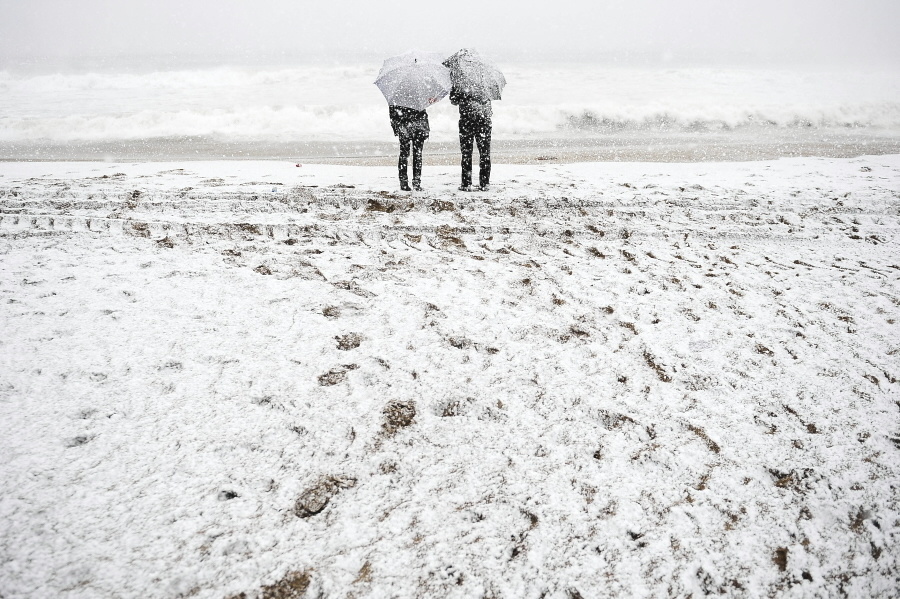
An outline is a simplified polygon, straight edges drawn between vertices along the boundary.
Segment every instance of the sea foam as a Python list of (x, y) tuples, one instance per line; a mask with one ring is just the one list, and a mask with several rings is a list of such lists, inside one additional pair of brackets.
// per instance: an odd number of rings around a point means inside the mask
[[(384, 99), (372, 83), (379, 64), (364, 65), (257, 68), (220, 67), (190, 70), (29, 74), (0, 71), (0, 142), (31, 142), (110, 141), (181, 137), (202, 137), (224, 140), (327, 141), (388, 141), (392, 139)], [(632, 68), (582, 64), (501, 64), (509, 82), (502, 101), (494, 103), (494, 137), (514, 138), (607, 135), (631, 131), (670, 132), (726, 132), (743, 129), (776, 128), (868, 129), (877, 134), (900, 132), (900, 71), (809, 71), (774, 69)], [(432, 139), (451, 140), (456, 136), (456, 109), (445, 101), (431, 108)]]

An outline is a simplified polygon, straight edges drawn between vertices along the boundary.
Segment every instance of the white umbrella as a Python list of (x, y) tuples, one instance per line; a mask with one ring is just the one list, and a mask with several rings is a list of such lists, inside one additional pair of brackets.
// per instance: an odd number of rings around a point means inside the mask
[(384, 95), (389, 105), (400, 106), (420, 110), (424, 110), (449, 94), (451, 87), (450, 71), (442, 64), (441, 54), (426, 52), (412, 51), (405, 54), (386, 59), (374, 83)]
[(442, 63), (450, 69), (452, 84), (459, 92), (486, 100), (500, 100), (502, 91), (506, 84), (506, 78), (499, 69), (473, 49), (462, 49)]

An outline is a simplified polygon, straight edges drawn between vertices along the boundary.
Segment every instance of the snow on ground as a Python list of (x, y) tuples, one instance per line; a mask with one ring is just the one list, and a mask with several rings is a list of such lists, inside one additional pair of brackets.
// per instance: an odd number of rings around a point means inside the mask
[(0, 597), (479, 597), (896, 596), (900, 575), (900, 155), (852, 159), (793, 159), (758, 163), (497, 165), (491, 193), (458, 193), (454, 167), (426, 168), (425, 193), (397, 194), (394, 169), (241, 162), (159, 164), (4, 163), (0, 171)]

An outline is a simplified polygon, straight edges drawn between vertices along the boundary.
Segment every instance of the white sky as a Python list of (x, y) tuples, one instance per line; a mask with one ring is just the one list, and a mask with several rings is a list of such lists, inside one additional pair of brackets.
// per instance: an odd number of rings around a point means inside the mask
[(532, 60), (634, 54), (643, 56), (698, 60), (744, 59), (774, 61), (856, 62), (900, 65), (900, 0), (576, 0), (462, 1), (291, 0), (0, 0), (0, 56), (10, 57), (160, 54), (262, 57), (284, 53), (313, 58), (392, 54), (415, 48), (450, 51), (469, 45), (496, 56), (521, 56)]

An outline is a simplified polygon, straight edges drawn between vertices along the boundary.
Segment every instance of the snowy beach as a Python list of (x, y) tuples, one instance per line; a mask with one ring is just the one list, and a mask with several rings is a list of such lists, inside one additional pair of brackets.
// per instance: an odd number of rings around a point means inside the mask
[(32, 597), (550, 597), (559, 598), (691, 596), (892, 597), (900, 584), (900, 155), (794, 158), (756, 162), (495, 164), (492, 193), (458, 193), (458, 166), (436, 166), (427, 155), (423, 193), (398, 194), (395, 167), (269, 162), (0, 162), (0, 592), (4, 599)]

